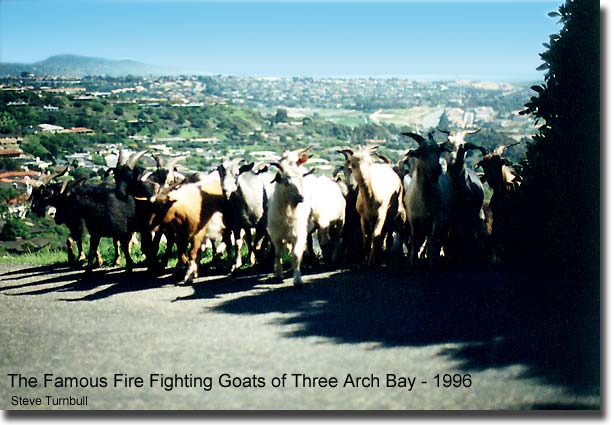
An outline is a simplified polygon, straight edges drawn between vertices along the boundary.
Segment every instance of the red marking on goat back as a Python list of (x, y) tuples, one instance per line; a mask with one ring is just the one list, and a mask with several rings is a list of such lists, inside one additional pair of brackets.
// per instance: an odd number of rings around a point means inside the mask
[(298, 159), (297, 164), (297, 165), (301, 165), (307, 162), (308, 158), (309, 158), (308, 155), (304, 154)]

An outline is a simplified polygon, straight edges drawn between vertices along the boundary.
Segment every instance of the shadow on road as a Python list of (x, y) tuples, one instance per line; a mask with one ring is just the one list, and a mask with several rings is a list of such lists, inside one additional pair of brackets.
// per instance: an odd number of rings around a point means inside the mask
[[(459, 343), (457, 348), (442, 350), (439, 354), (458, 361), (462, 370), (473, 371), (517, 365), (527, 366), (526, 376), (541, 379), (548, 383), (562, 386), (574, 394), (599, 395), (599, 307), (590, 305), (591, 298), (580, 293), (573, 296), (562, 289), (558, 292), (536, 291), (538, 282), (522, 274), (505, 272), (457, 272), (443, 273), (435, 277), (419, 272), (403, 273), (380, 270), (363, 273), (344, 271), (325, 278), (308, 278), (308, 285), (299, 289), (285, 286), (227, 301), (214, 309), (231, 314), (264, 314), (273, 312), (292, 313), (291, 317), (280, 322), (281, 326), (296, 325), (286, 334), (290, 337), (321, 336), (342, 343), (377, 342), (385, 346), (421, 346), (449, 343)], [(208, 296), (203, 288), (201, 295)]]

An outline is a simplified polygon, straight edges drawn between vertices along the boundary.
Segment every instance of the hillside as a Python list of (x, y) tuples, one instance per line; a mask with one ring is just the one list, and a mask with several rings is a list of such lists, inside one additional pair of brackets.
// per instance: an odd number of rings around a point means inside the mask
[(0, 63), (0, 75), (16, 75), (23, 72), (27, 72), (38, 75), (59, 75), (81, 77), (87, 75), (115, 76), (134, 75), (142, 76), (145, 75), (160, 75), (165, 73), (170, 74), (170, 70), (146, 64), (132, 60), (114, 60), (102, 58), (90, 57), (74, 55), (55, 55), (41, 61), (29, 64), (11, 63)]

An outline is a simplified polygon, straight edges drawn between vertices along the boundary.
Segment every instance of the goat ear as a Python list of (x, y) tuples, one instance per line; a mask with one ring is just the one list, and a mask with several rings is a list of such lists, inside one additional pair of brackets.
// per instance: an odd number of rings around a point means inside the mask
[(447, 152), (454, 152), (454, 150), (450, 143), (442, 142), (444, 143), (439, 144), (439, 151), (440, 153)]
[(254, 166), (254, 162), (250, 162), (250, 163), (243, 165), (239, 168), (239, 174), (252, 170)]
[(418, 151), (416, 149), (412, 149), (407, 152), (407, 157), (412, 158), (418, 158), (419, 156)]
[(274, 178), (271, 182), (272, 183), (277, 183), (281, 182), (281, 176), (279, 172), (277, 173), (276, 174)]
[(478, 162), (474, 165), (474, 169), (480, 168), (481, 167), (483, 168), (484, 163), (482, 160)]
[(333, 173), (333, 177), (336, 177), (338, 173), (339, 174), (343, 169), (343, 166), (338, 166), (334, 169)]
[(268, 168), (267, 164), (260, 162), (258, 163), (257, 163), (253, 166), (252, 170), (255, 174), (259, 174), (268, 171)]
[(103, 177), (105, 180), (109, 175), (109, 174), (113, 172), (114, 173), (116, 169), (116, 167), (112, 167), (112, 168), (107, 169), (104, 174)]
[(480, 174), (479, 176), (480, 180), (482, 183), (486, 183), (487, 182), (486, 180), (486, 176), (484, 174)]
[(164, 164), (160, 156), (156, 154), (157, 155), (152, 155), (156, 163), (156, 167), (159, 169), (165, 168), (164, 165)]

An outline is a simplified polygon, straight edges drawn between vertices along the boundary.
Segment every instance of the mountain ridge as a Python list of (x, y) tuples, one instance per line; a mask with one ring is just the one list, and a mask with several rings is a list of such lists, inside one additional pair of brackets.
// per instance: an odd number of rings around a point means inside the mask
[(97, 76), (110, 76), (115, 77), (129, 75), (141, 76), (152, 75), (168, 75), (180, 73), (169, 69), (144, 63), (129, 59), (111, 59), (70, 54), (58, 54), (37, 62), (29, 63), (10, 63), (4, 62), (0, 63), (0, 75), (18, 75), (23, 72), (31, 73), (37, 75), (57, 75), (81, 77), (88, 75)]

